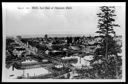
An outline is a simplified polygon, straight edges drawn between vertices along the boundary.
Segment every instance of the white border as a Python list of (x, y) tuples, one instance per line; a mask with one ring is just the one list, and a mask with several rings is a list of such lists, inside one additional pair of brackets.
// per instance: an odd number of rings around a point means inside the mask
[[(122, 75), (123, 75), (122, 79), (76, 79), (78, 80), (74, 79), (35, 79), (37, 80), (29, 79), (7, 79), (5, 78), (5, 74), (3, 74), (7, 72), (4, 71), (5, 59), (5, 50), (6, 44), (5, 46), (6, 41), (5, 40), (6, 36), (5, 31), (6, 33), (6, 25), (3, 25), (3, 48), (2, 52), (3, 50), (3, 55), (2, 64), (3, 62), (2, 69), (2, 82), (124, 82), (126, 81), (125, 76), (125, 69), (126, 71), (125, 66), (126, 68), (125, 64), (126, 66), (125, 61), (126, 61), (125, 58), (126, 60), (125, 55), (125, 29), (123, 29), (123, 36), (122, 34), (123, 38), (122, 37), (123, 48), (122, 46), (123, 57), (122, 57), (123, 59), (122, 64), (123, 62), (122, 67), (123, 71)], [(109, 5), (114, 6), (112, 5), (117, 6), (122, 6), (125, 10), (126, 4), (125, 2), (92, 2), (94, 3), (90, 2), (72, 2), (74, 3), (69, 2), (63, 3), (59, 2), (53, 3), (40, 3), (34, 2), (30, 3), (22, 2), (23, 3), (19, 2), (21, 3), (14, 2), (16, 3), (8, 2), (9, 3), (3, 2), (2, 5), (2, 9), (5, 8), (6, 8), (7, 5), (16, 5), (21, 6), (19, 5), (29, 6), (33, 5), (40, 6), (40, 5), (47, 6), (104, 6), (102, 5), (107, 6), (111, 6)], [(5, 16), (6, 18), (6, 12), (5, 12), (2, 10), (2, 16)], [(1, 18), (3, 19), (3, 24), (6, 22), (6, 19)], [(124, 19), (125, 17), (127, 15), (124, 15)]]

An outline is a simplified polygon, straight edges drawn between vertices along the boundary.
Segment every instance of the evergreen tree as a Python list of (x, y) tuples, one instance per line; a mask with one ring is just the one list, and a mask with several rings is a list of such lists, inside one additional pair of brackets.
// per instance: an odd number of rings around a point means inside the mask
[[(117, 62), (117, 53), (121, 51), (120, 50), (121, 46), (117, 45), (115, 39), (114, 41), (114, 36), (115, 38), (116, 34), (114, 30), (115, 27), (119, 27), (119, 25), (114, 23), (115, 22), (115, 18), (113, 17), (117, 16), (115, 14), (115, 7), (113, 6), (103, 6), (99, 8), (101, 9), (100, 10), (101, 12), (97, 14), (98, 18), (99, 18), (98, 22), (98, 26), (99, 30), (95, 33), (99, 33), (99, 36), (102, 38), (100, 44), (101, 48), (98, 48), (95, 52), (96, 57), (94, 58), (98, 59), (102, 59), (104, 63), (103, 63), (105, 67), (103, 71), (104, 73), (105, 71), (105, 75), (109, 75), (109, 71), (111, 73), (112, 71), (109, 70), (114, 70), (110, 68), (112, 68), (112, 66), (111, 66), (112, 65), (111, 61), (112, 63), (112, 59), (110, 59), (110, 56), (113, 55), (115, 56), (113, 64), (114, 64), (114, 61), (116, 66)], [(101, 67), (102, 66), (103, 68), (103, 65), (99, 66)], [(110, 66), (110, 64), (111, 62), (111, 64)], [(101, 56), (98, 56), (99, 55)], [(116, 67), (115, 68), (116, 70)]]
[(112, 35), (115, 35), (115, 32), (113, 28), (120, 25), (116, 24), (114, 24), (115, 18), (114, 20), (114, 16), (117, 16), (113, 13), (115, 12), (115, 7), (109, 6), (111, 7), (105, 6), (101, 6), (103, 7), (100, 7), (101, 12), (97, 14), (99, 18), (98, 23), (98, 24), (99, 31), (95, 32), (100, 34), (100, 36), (101, 36), (105, 39), (103, 39), (105, 42), (105, 56), (107, 61), (108, 59), (108, 44), (109, 36), (111, 39)]

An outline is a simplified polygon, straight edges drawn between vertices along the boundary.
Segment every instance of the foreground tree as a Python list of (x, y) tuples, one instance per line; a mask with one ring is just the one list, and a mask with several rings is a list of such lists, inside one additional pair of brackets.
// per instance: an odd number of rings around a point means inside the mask
[[(95, 33), (99, 33), (99, 37), (101, 37), (102, 38), (100, 44), (98, 44), (102, 47), (100, 48), (98, 48), (95, 53), (96, 56), (95, 59), (100, 59), (104, 62), (100, 65), (97, 65), (103, 68), (104, 69), (100, 71), (103, 71), (98, 73), (104, 73), (104, 75), (109, 75), (109, 73), (110, 71), (110, 74), (117, 75), (118, 75), (117, 69), (117, 65), (118, 61), (117, 63), (118, 59), (117, 61), (118, 53), (122, 52), (121, 51), (120, 47), (121, 49), (121, 46), (119, 45), (117, 45), (116, 41), (114, 39), (116, 36), (116, 34), (114, 30), (115, 27), (119, 27), (119, 25), (114, 23), (115, 21), (114, 17), (116, 16), (114, 12), (115, 12), (115, 7), (113, 6), (104, 6), (100, 7), (100, 10), (101, 12), (97, 14), (98, 18), (99, 18), (98, 22), (98, 26), (99, 30)], [(114, 57), (112, 60), (112, 56)], [(117, 73), (114, 73), (115, 72)]]
[(114, 20), (114, 16), (117, 16), (113, 13), (115, 12), (115, 7), (111, 7), (110, 5), (110, 7), (106, 6), (101, 6), (103, 7), (100, 7), (101, 12), (98, 14), (97, 14), (99, 18), (98, 23), (98, 24), (99, 31), (95, 32), (100, 34), (100, 36), (101, 36), (105, 39), (103, 39), (105, 42), (105, 53), (106, 61), (108, 61), (108, 44), (109, 36), (111, 38), (113, 34), (115, 37), (115, 32), (113, 28), (115, 27), (119, 27), (119, 25), (118, 24), (114, 24), (115, 18)]

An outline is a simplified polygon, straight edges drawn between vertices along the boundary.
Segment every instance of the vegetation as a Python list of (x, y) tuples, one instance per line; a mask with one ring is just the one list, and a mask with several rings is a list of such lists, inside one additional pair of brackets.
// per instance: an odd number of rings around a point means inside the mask
[(113, 13), (115, 12), (115, 7), (101, 6), (103, 7), (100, 7), (101, 12), (97, 14), (99, 18), (98, 22), (98, 26), (99, 30), (95, 33), (99, 33), (99, 36), (102, 38), (100, 43), (99, 44), (101, 47), (96, 50), (95, 53), (95, 60), (99, 60), (99, 59), (103, 61), (103, 63), (95, 65), (94, 68), (97, 68), (94, 70), (97, 70), (98, 75), (102, 76), (103, 74), (103, 78), (119, 78), (119, 66), (122, 66), (118, 64), (121, 64), (121, 57), (117, 55), (119, 54), (117, 53), (121, 53), (121, 46), (123, 45), (118, 45), (116, 41), (115, 42), (114, 38), (116, 35), (115, 30), (114, 32), (114, 27), (119, 27), (119, 25), (114, 23), (115, 19), (114, 20), (114, 16), (117, 16)]

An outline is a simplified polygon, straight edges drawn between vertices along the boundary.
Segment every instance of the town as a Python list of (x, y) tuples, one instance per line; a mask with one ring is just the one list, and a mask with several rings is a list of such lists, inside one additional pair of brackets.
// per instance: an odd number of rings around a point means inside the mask
[[(11, 37), (7, 37), (6, 40), (6, 66), (8, 77), (8, 78), (23, 79), (87, 79), (102, 78), (102, 74), (99, 76), (97, 76), (97, 72), (95, 70), (95, 65), (99, 65), (103, 63), (103, 61), (99, 59), (100, 60), (95, 60), (96, 58), (97, 52), (96, 50), (101, 48), (100, 43), (102, 41), (101, 37), (97, 36), (77, 36), (57, 37), (51, 37), (47, 34), (41, 37), (25, 38), (24, 38), (21, 36)], [(114, 39), (119, 46), (122, 46), (122, 36), (116, 36)], [(121, 61), (122, 58), (121, 57), (123, 56), (119, 55)]]

